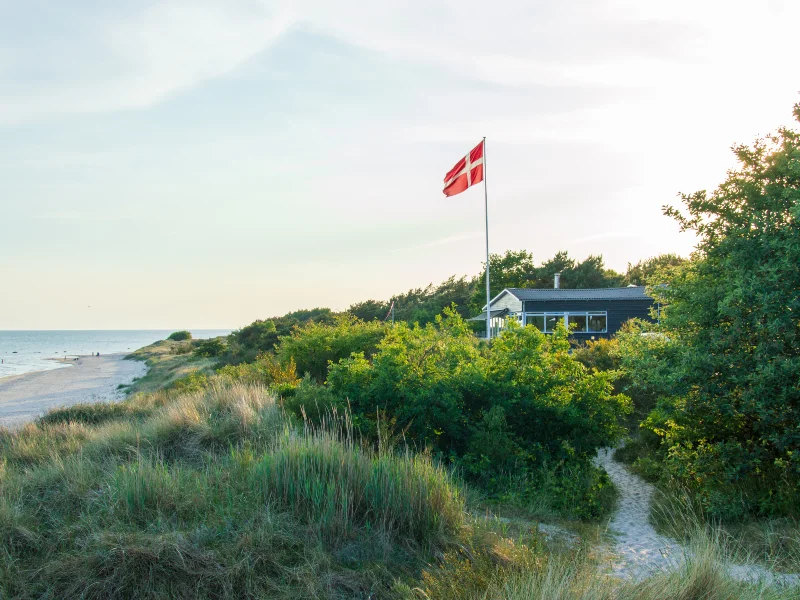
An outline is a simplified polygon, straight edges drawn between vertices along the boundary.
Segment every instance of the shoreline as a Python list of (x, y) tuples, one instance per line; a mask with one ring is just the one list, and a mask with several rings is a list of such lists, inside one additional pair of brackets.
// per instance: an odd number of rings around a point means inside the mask
[(147, 371), (147, 367), (143, 362), (124, 359), (129, 353), (117, 353), (100, 356), (81, 356), (76, 360), (65, 361), (70, 368), (58, 368), (7, 376), (0, 379), (0, 427), (15, 429), (34, 420), (53, 408), (83, 403), (107, 402), (124, 399), (125, 394), (117, 388), (121, 384), (129, 384), (135, 378), (143, 376)]

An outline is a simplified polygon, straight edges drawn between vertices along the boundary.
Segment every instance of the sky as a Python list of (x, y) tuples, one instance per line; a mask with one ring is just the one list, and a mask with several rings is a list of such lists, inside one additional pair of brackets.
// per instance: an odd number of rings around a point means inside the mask
[(451, 199), (442, 196), (443, 175), (485, 135), (491, 252), (526, 248), (538, 263), (565, 249), (577, 259), (601, 253), (609, 267), (625, 272), (627, 264), (668, 251), (688, 256), (695, 240), (662, 214), (662, 205), (679, 203), (678, 193), (715, 188), (735, 164), (730, 148), (792, 123), (791, 110), (800, 97), (796, 34), (800, 4), (792, 0), (739, 1), (509, 0), (498, 2), (407, 0), (403, 2), (212, 0), (110, 3), (97, 0), (0, 0), (0, 329), (103, 329), (234, 328), (295, 309), (328, 306), (338, 310), (368, 298), (380, 299), (454, 275), (477, 274), (485, 257), (483, 188), (478, 185)]

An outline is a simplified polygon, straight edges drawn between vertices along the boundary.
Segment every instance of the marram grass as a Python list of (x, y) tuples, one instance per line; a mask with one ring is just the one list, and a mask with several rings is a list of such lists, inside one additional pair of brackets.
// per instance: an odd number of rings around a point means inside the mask
[(458, 537), (464, 525), (463, 501), (447, 472), (422, 453), (376, 451), (359, 443), (340, 423), (313, 429), (291, 423), (263, 387), (215, 381), (205, 392), (133, 399), (112, 410), (81, 407), (63, 410), (16, 433), (0, 433), (0, 598), (312, 598), (365, 597), (377, 590), (388, 592), (397, 576), (413, 576), (437, 551)]

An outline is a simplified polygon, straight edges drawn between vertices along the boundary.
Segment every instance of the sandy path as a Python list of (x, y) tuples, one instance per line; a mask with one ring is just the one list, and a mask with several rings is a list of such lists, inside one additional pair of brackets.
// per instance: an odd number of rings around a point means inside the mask
[(613, 449), (601, 449), (594, 463), (604, 468), (620, 493), (617, 509), (613, 515), (609, 524), (609, 530), (614, 538), (612, 565), (612, 574), (623, 578), (642, 579), (658, 571), (674, 568), (680, 565), (684, 557), (685, 548), (673, 540), (658, 534), (649, 522), (650, 502), (654, 490), (653, 486), (631, 473), (621, 464), (612, 459)]
[[(594, 463), (604, 468), (620, 493), (618, 506), (609, 524), (609, 531), (613, 538), (611, 573), (619, 578), (640, 580), (660, 571), (675, 569), (692, 553), (687, 547), (672, 539), (658, 534), (649, 522), (650, 502), (655, 488), (617, 462), (612, 459), (613, 449), (600, 449)], [(724, 567), (732, 578), (739, 581), (758, 582), (788, 586), (800, 586), (800, 574), (777, 574), (757, 565), (746, 565), (727, 563)]]
[(110, 401), (121, 399), (124, 395), (117, 389), (118, 385), (130, 383), (134, 377), (141, 377), (148, 368), (140, 361), (124, 360), (125, 354), (111, 354), (98, 357), (88, 356), (82, 357), (72, 363), (71, 367), (0, 378), (0, 426), (14, 428), (31, 421), (53, 407), (73, 405), (77, 403)]

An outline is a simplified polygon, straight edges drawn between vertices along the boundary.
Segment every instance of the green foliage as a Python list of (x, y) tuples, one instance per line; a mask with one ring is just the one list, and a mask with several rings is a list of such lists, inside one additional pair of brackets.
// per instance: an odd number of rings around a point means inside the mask
[(582, 289), (620, 287), (625, 283), (624, 276), (610, 269), (606, 269), (602, 256), (595, 256), (591, 255), (581, 262), (576, 261), (568, 256), (566, 251), (556, 253), (553, 259), (545, 262), (537, 269), (530, 287), (552, 287), (554, 273), (561, 272), (561, 287), (567, 289)]
[(334, 314), (329, 308), (317, 308), (309, 310), (300, 310), (288, 313), (285, 315), (264, 320), (257, 320), (249, 325), (233, 332), (228, 338), (229, 350), (225, 361), (235, 364), (253, 361), (260, 354), (274, 350), (280, 337), (289, 335), (294, 327), (309, 322), (332, 324), (336, 318)]
[(227, 365), (217, 370), (217, 375), (228, 380), (249, 383), (256, 383), (275, 389), (291, 389), (299, 382), (295, 362), (291, 359), (283, 364), (272, 354), (265, 353), (258, 356), (254, 362), (235, 365)]
[(203, 340), (196, 344), (194, 349), (194, 353), (196, 356), (212, 358), (223, 356), (227, 349), (227, 344), (220, 338), (210, 338), (212, 339)]
[[(800, 439), (797, 432), (800, 410), (800, 269), (800, 134), (785, 128), (752, 146), (735, 147), (740, 168), (729, 172), (727, 180), (710, 195), (703, 191), (683, 196), (686, 215), (671, 207), (664, 211), (699, 238), (694, 261), (676, 271), (669, 286), (652, 288), (662, 305), (662, 340), (639, 342), (637, 367), (645, 382), (664, 398), (643, 426), (662, 439), (665, 473), (692, 489), (709, 512), (727, 518), (739, 518), (748, 514), (773, 515), (800, 513)], [(800, 121), (800, 104), (794, 113)]]
[(670, 274), (675, 267), (681, 267), (687, 265), (689, 260), (673, 253), (667, 253), (639, 261), (634, 265), (628, 263), (626, 278), (628, 284), (640, 286), (645, 285), (654, 285), (667, 284), (671, 279)]
[(193, 372), (173, 382), (170, 388), (177, 393), (189, 393), (201, 391), (207, 387), (209, 382), (208, 378), (205, 374), (198, 372)]
[(458, 459), (472, 477), (484, 479), (505, 470), (523, 471), (537, 468), (546, 461), (586, 462), (600, 446), (613, 444), (624, 431), (619, 419), (630, 409), (627, 397), (612, 394), (613, 373), (590, 372), (571, 356), (567, 333), (564, 329), (548, 337), (531, 327), (512, 326), (490, 346), (479, 344), (464, 321), (452, 310), (445, 310), (445, 316), (424, 327), (399, 324), (389, 330), (371, 361), (358, 352), (330, 367), (327, 385), (342, 399), (350, 400), (355, 422), (366, 434), (377, 435), (379, 410), (394, 421), (410, 440)]
[(317, 426), (323, 423), (326, 418), (330, 418), (336, 410), (346, 412), (347, 404), (339, 399), (328, 386), (319, 385), (312, 380), (311, 376), (308, 374), (294, 386), (291, 392), (283, 395), (281, 403), (286, 412), (301, 421), (306, 421)]
[(374, 320), (384, 321), (387, 316), (390, 308), (390, 303), (372, 300), (368, 300), (361, 302), (355, 303), (348, 308), (347, 313), (361, 320), (366, 322)]
[(185, 330), (184, 330), (174, 332), (168, 336), (167, 340), (174, 341), (184, 341), (191, 340), (192, 336), (190, 332)]
[[(493, 297), (506, 288), (552, 288), (554, 284), (554, 274), (561, 272), (561, 287), (577, 289), (618, 287), (625, 283), (625, 276), (605, 268), (602, 256), (589, 256), (582, 263), (570, 258), (566, 251), (558, 252), (553, 258), (543, 262), (539, 267), (535, 266), (532, 255), (525, 250), (515, 251), (509, 250), (502, 254), (491, 254), (489, 258), (491, 291)], [(475, 287), (470, 304), (473, 314), (480, 312), (486, 303), (485, 289), (483, 285), (485, 275), (479, 274), (472, 280)]]
[(281, 337), (275, 352), (279, 360), (285, 363), (293, 360), (299, 372), (303, 374), (307, 373), (318, 382), (322, 382), (326, 379), (329, 365), (358, 351), (369, 357), (374, 353), (378, 344), (387, 331), (387, 326), (377, 321), (365, 322), (348, 315), (335, 317), (333, 324), (319, 323), (311, 321), (294, 328), (290, 335)]
[(428, 455), (373, 451), (350, 434), (345, 422), (334, 422), (323, 428), (294, 427), (262, 386), (214, 378), (204, 390), (183, 394), (143, 395), (122, 404), (131, 410), (108, 412), (99, 419), (82, 409), (66, 420), (53, 418), (29, 425), (18, 432), (0, 431), (0, 598), (171, 598), (296, 598), (391, 597), (390, 589), (400, 577), (413, 584), (421, 566), (430, 563), (463, 533), (465, 513), (460, 489)]
[(437, 286), (431, 284), (424, 288), (410, 290), (404, 294), (393, 296), (387, 304), (387, 310), (391, 302), (395, 302), (395, 321), (404, 321), (410, 324), (418, 323), (424, 325), (433, 322), (443, 309), (455, 305), (457, 311), (460, 315), (465, 317), (469, 315), (469, 301), (474, 289), (474, 282), (469, 280), (465, 277), (457, 278), (453, 276)]

